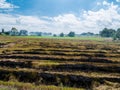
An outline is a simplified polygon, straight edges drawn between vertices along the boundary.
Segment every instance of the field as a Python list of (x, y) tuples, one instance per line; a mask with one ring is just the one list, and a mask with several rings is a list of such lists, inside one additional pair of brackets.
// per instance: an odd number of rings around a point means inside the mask
[(110, 39), (96, 38), (98, 39), (92, 38), (63, 38), (65, 39), (59, 38), (46, 38), (22, 37), (18, 37), (0, 36), (0, 86), (1, 90), (9, 90), (10, 87), (11, 89), (12, 90), (120, 90), (120, 42), (118, 41), (111, 41)]

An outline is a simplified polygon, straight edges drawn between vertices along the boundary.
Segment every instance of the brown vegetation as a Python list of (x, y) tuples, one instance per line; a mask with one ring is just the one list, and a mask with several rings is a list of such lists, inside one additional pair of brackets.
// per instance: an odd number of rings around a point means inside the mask
[[(120, 43), (118, 42), (97, 41), (81, 40), (77, 40), (70, 39), (72, 40), (58, 39), (51, 39), (29, 38), (7, 37), (0, 36), (0, 80), (7, 81), (33, 83), (36, 85), (51, 85), (60, 86), (75, 87), (79, 88), (81, 87), (87, 89), (91, 89), (98, 90), (101, 86), (103, 89), (103, 86), (111, 88), (111, 87), (112, 85), (116, 87), (112, 87), (116, 89), (120, 89)], [(113, 84), (117, 83), (117, 86)], [(109, 82), (110, 84), (107, 83)]]

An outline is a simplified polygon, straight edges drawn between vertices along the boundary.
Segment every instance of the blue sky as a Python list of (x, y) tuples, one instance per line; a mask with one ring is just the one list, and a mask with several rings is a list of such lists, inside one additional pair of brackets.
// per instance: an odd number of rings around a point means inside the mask
[(117, 29), (120, 25), (120, 12), (119, 14), (120, 8), (120, 0), (0, 0), (0, 17), (1, 19), (0, 24), (0, 28), (4, 28), (7, 30), (13, 27), (15, 27), (19, 29), (26, 29), (29, 31), (42, 31), (49, 32), (58, 33), (62, 32), (67, 33), (70, 31), (74, 31), (77, 33), (88, 32), (92, 32), (97, 33), (101, 30), (106, 27), (111, 28)]
[[(12, 0), (12, 3), (20, 7), (20, 8), (14, 10), (18, 13), (26, 14), (27, 15), (31, 15), (31, 14), (35, 15), (39, 15), (42, 16), (40, 15), (47, 16), (53, 16), (66, 13), (77, 13), (77, 15), (80, 11), (80, 10), (84, 9), (88, 10), (92, 8), (94, 4), (94, 2), (97, 0)], [(11, 2), (11, 0), (6, 0), (9, 2)]]
[[(29, 15), (47, 16), (55, 16), (60, 14), (69, 13), (73, 13), (78, 14), (82, 11), (80, 10), (90, 10), (94, 8), (95, 6), (96, 8), (96, 3), (98, 2), (105, 1), (103, 0), (5, 0), (10, 3), (11, 3), (20, 7), (20, 8), (15, 9), (14, 12), (19, 14), (20, 12), (20, 14)], [(113, 2), (118, 4), (120, 4), (116, 2), (116, 0), (107, 0), (107, 2)]]

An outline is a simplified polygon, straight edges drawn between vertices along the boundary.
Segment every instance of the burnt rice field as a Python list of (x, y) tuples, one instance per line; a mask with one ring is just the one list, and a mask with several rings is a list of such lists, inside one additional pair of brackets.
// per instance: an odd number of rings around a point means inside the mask
[(50, 38), (52, 39), (44, 38), (30, 38), (22, 37), (24, 38), (19, 37), (1, 36), (0, 37), (0, 87), (5, 88), (15, 88), (12, 90), (67, 90), (120, 90), (120, 42), (108, 40), (94, 40), (68, 39)]

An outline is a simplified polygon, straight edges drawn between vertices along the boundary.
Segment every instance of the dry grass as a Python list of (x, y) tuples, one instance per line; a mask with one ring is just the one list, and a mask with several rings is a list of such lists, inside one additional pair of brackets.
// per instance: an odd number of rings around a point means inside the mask
[[(10, 87), (14, 89), (18, 88), (13, 85), (18, 86), (22, 87), (33, 88), (42, 84), (40, 88), (44, 87), (44, 90), (75, 90), (76, 88), (67, 88), (55, 87), (57, 86), (61, 86), (59, 85), (70, 87), (81, 87), (87, 89), (93, 89), (98, 90), (102, 87), (102, 90), (115, 90), (120, 89), (119, 84), (120, 86), (120, 42), (116, 42), (104, 40), (99, 40), (67, 39), (60, 39), (50, 38), (52, 39), (44, 38), (26, 38), (16, 37), (0, 36), (0, 79), (4, 81), (12, 81), (13, 84), (8, 85), (0, 84), (8, 87), (4, 87), (6, 88)], [(18, 82), (25, 82), (30, 83), (25, 85)], [(48, 86), (46, 89), (44, 85), (54, 85), (52, 86)], [(17, 85), (13, 82), (14, 81), (17, 81)], [(27, 90), (29, 89), (25, 89), (23, 90)], [(3, 83), (5, 82), (0, 81)], [(34, 83), (35, 85), (31, 84)]]

